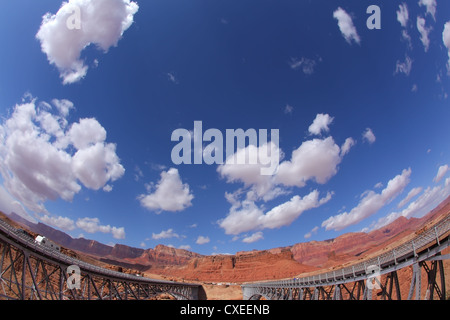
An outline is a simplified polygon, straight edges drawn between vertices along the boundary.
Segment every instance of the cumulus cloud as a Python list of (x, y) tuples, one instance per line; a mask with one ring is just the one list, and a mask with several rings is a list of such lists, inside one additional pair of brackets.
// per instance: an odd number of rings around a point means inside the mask
[(327, 132), (329, 131), (329, 126), (332, 122), (335, 119), (327, 114), (317, 114), (316, 117), (313, 122), (308, 129), (311, 135), (312, 134), (316, 135), (320, 135), (322, 131)]
[(424, 18), (419, 16), (418, 15), (416, 26), (417, 24), (417, 28), (421, 36), (420, 39), (424, 47), (425, 52), (427, 52), (429, 48), (430, 43), (429, 36), (430, 31), (431, 33), (432, 27), (427, 27), (425, 26), (426, 22)]
[(303, 212), (320, 206), (329, 201), (332, 197), (332, 193), (328, 193), (324, 198), (319, 198), (319, 191), (315, 190), (302, 198), (297, 195), (293, 197), (288, 201), (277, 206), (265, 213), (262, 207), (258, 206), (254, 201), (247, 199), (232, 206), (227, 217), (219, 221), (219, 225), (224, 229), (226, 234), (231, 234), (235, 235), (253, 230), (262, 229), (270, 229), (279, 228), (283, 226), (289, 225), (300, 216)]
[(202, 245), (210, 242), (210, 241), (209, 237), (201, 236), (199, 236), (196, 241), (196, 244)]
[[(312, 139), (304, 141), (299, 147), (293, 150), (290, 159), (281, 161), (275, 174), (271, 176), (260, 175), (260, 165), (256, 164), (250, 165), (239, 165), (226, 163), (219, 166), (217, 170), (221, 176), (227, 178), (227, 182), (241, 182), (245, 185), (232, 193), (225, 192), (225, 196), (231, 207), (226, 217), (217, 222), (224, 229), (226, 233), (235, 235), (252, 230), (277, 228), (291, 224), (295, 220), (305, 211), (322, 205), (331, 199), (333, 192), (328, 192), (324, 198), (319, 198), (319, 191), (315, 190), (303, 197), (296, 195), (289, 200), (268, 210), (257, 201), (267, 202), (279, 196), (288, 194), (292, 192), (291, 187), (303, 188), (309, 180), (319, 184), (325, 184), (337, 173), (339, 165), (345, 156), (356, 142), (353, 138), (347, 138), (340, 148), (331, 136), (323, 139)], [(318, 115), (311, 126), (311, 132), (318, 133), (329, 130), (328, 126), (334, 119), (328, 115)], [(256, 146), (250, 145), (246, 149), (254, 152), (258, 151)], [(282, 150), (278, 149), (277, 151), (284, 157)]]
[(100, 49), (106, 52), (112, 47), (117, 45), (124, 32), (131, 26), (135, 14), (139, 8), (137, 4), (129, 0), (70, 0), (64, 3), (56, 14), (47, 13), (43, 17), (40, 28), (36, 35), (41, 44), (41, 49), (47, 56), (49, 62), (57, 67), (64, 84), (77, 82), (87, 74), (88, 67), (81, 57), (81, 52), (90, 45), (94, 44)]
[(262, 161), (252, 163), (244, 160), (252, 155), (270, 154), (274, 156), (278, 154), (280, 155), (280, 159), (284, 157), (282, 152), (274, 142), (270, 141), (269, 143), (258, 147), (253, 145), (249, 145), (236, 151), (233, 155), (228, 156), (224, 164), (218, 166), (217, 171), (222, 178), (226, 178), (228, 182), (240, 182), (244, 183), (245, 187), (251, 187), (253, 194), (258, 197), (263, 197), (266, 201), (272, 199), (277, 196), (284, 193), (281, 189), (275, 187), (274, 179), (274, 175), (262, 175), (261, 170), (267, 167)]
[(398, 207), (399, 208), (403, 207), (405, 205), (413, 198), (421, 192), (423, 188), (421, 187), (416, 187), (411, 190), (406, 197), (399, 202)]
[[(292, 153), (290, 160), (286, 160), (281, 162), (278, 167), (278, 171), (273, 175), (260, 175), (261, 164), (232, 164), (227, 162), (219, 166), (217, 170), (222, 177), (226, 177), (228, 182), (243, 182), (245, 187), (251, 189), (246, 197), (256, 199), (271, 200), (276, 197), (287, 193), (286, 187), (304, 187), (308, 181), (312, 180), (320, 184), (324, 184), (333, 176), (338, 172), (338, 166), (342, 160), (344, 155), (348, 153), (352, 144), (353, 139), (348, 140), (344, 143), (342, 151), (340, 147), (335, 143), (333, 137), (328, 137), (324, 139), (314, 139), (305, 141), (296, 149)], [(250, 145), (246, 148), (238, 151), (239, 154), (247, 151), (254, 152), (258, 152), (258, 147)], [(284, 153), (279, 150), (280, 154)]]
[(138, 197), (142, 206), (150, 210), (159, 211), (181, 211), (191, 206), (192, 205), (191, 201), (194, 197), (190, 190), (189, 185), (182, 183), (178, 170), (175, 168), (171, 168), (167, 171), (161, 172), (161, 177), (153, 192), (147, 195), (143, 194)]
[(449, 60), (447, 65), (447, 69), (450, 75), (450, 21), (445, 24), (442, 36), (443, 40), (443, 42), (448, 51)]
[(358, 223), (379, 211), (380, 209), (389, 203), (401, 193), (410, 181), (411, 169), (404, 169), (400, 175), (398, 175), (389, 181), (385, 189), (382, 190), (381, 193), (377, 193), (371, 190), (364, 193), (362, 198), (357, 206), (353, 208), (350, 212), (346, 212), (333, 216), (322, 222), (322, 226), (329, 230), (333, 229), (337, 231), (341, 230), (347, 227)]
[(89, 233), (94, 233), (98, 232), (107, 233), (111, 233), (115, 239), (124, 239), (125, 237), (125, 231), (123, 227), (117, 228), (119, 227), (112, 227), (109, 225), (100, 225), (100, 222), (98, 218), (92, 218), (86, 217), (77, 220), (76, 225), (79, 228)]
[(74, 229), (75, 229), (75, 223), (72, 219), (65, 217), (58, 216), (58, 217), (51, 216), (47, 215), (43, 215), (40, 219), (43, 223), (53, 226), (66, 231), (70, 231)]
[(338, 9), (333, 12), (333, 17), (338, 21), (338, 25), (341, 32), (346, 41), (350, 44), (351, 44), (352, 40), (359, 44), (360, 42), (360, 38), (354, 25), (351, 17), (346, 11), (339, 7)]
[(438, 183), (446, 174), (450, 169), (448, 165), (447, 164), (439, 167), (437, 174), (433, 180), (434, 182)]
[[(60, 198), (66, 201), (72, 201), (73, 197), (81, 190), (83, 184), (86, 188), (97, 190), (105, 186), (106, 182), (115, 181), (124, 175), (124, 170), (115, 152), (116, 144), (106, 143), (106, 130), (94, 119), (83, 119), (70, 125), (65, 117), (73, 105), (67, 101), (52, 100), (60, 114), (54, 113), (51, 104), (43, 103), (37, 108), (34, 100), (21, 105), (16, 105), (12, 114), (0, 127), (0, 171), (4, 181), (4, 185), (8, 192), (30, 210), (37, 212), (46, 212), (43, 202)], [(74, 133), (77, 129), (90, 131), (93, 137), (85, 137), (84, 140)], [(66, 109), (61, 105), (72, 106)]]
[(376, 140), (376, 138), (372, 130), (373, 129), (367, 128), (366, 129), (363, 133), (363, 139), (367, 141), (367, 142), (371, 144), (375, 142)]
[(14, 213), (29, 221), (33, 223), (37, 223), (36, 219), (30, 215), (20, 202), (19, 202), (13, 197), (1, 186), (0, 187), (0, 211), (1, 211), (8, 215), (9, 214)]
[(435, 15), (436, 13), (436, 9), (437, 5), (436, 0), (419, 0), (419, 5), (421, 6), (425, 6), (427, 11), (427, 14), (429, 14), (434, 18), (432, 19), (436, 20)]
[(328, 137), (324, 139), (314, 139), (303, 142), (300, 146), (292, 152), (291, 160), (287, 160), (282, 162), (275, 177), (276, 182), (288, 186), (294, 186), (301, 187), (305, 186), (307, 181), (312, 180), (320, 184), (324, 184), (333, 176), (337, 173), (338, 166), (342, 160), (341, 151), (340, 147), (335, 143), (333, 137)]
[(253, 243), (258, 241), (262, 239), (263, 239), (263, 233), (259, 231), (260, 232), (253, 233), (253, 234), (249, 236), (244, 238), (242, 241), (242, 242), (247, 243)]
[[(227, 234), (238, 234), (256, 229), (277, 228), (291, 224), (296, 219), (305, 211), (319, 206), (331, 199), (333, 192), (329, 192), (324, 198), (319, 199), (319, 192), (315, 190), (304, 197), (297, 195), (268, 211), (256, 202), (261, 201), (267, 202), (279, 196), (288, 194), (292, 192), (291, 187), (304, 187), (308, 181), (313, 181), (319, 184), (324, 184), (337, 173), (339, 165), (356, 141), (348, 137), (340, 148), (335, 142), (331, 136), (323, 139), (313, 139), (305, 141), (296, 149), (294, 149), (289, 160), (281, 161), (275, 174), (271, 176), (260, 175), (260, 165), (239, 165), (226, 163), (217, 167), (217, 171), (230, 182), (243, 182), (245, 186), (232, 193), (225, 193), (225, 197), (231, 205), (228, 215), (218, 222)], [(327, 130), (333, 118), (328, 115), (319, 115), (314, 122), (311, 131), (320, 133)], [(250, 145), (245, 149), (251, 149), (257, 153), (257, 146)], [(277, 150), (281, 154), (284, 159), (284, 152)]]
[(164, 230), (157, 234), (153, 233), (152, 234), (152, 239), (157, 240), (161, 239), (176, 238), (180, 238), (180, 235), (176, 234), (173, 229), (167, 229), (169, 230)]

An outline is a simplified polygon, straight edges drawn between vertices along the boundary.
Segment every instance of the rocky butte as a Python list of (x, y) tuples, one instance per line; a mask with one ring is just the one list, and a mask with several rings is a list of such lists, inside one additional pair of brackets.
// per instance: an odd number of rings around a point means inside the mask
[(206, 256), (182, 249), (177, 249), (162, 245), (147, 249), (137, 248), (119, 244), (112, 246), (105, 245), (96, 241), (81, 238), (75, 239), (60, 231), (41, 223), (34, 224), (14, 214), (6, 215), (0, 213), (0, 218), (4, 219), (13, 220), (19, 225), (36, 234), (44, 235), (64, 248), (72, 250), (82, 259), (87, 259), (90, 263), (94, 261), (140, 272), (145, 272), (147, 276), (157, 276), (175, 280), (190, 281), (197, 281), (207, 283), (240, 283), (244, 282), (295, 277), (301, 274), (305, 275), (351, 263), (371, 256), (388, 249), (412, 238), (450, 213), (450, 196), (436, 208), (421, 218), (409, 218), (401, 217), (391, 223), (379, 229), (369, 232), (346, 233), (334, 239), (298, 243), (291, 246), (267, 250), (239, 252), (233, 255), (214, 255)]

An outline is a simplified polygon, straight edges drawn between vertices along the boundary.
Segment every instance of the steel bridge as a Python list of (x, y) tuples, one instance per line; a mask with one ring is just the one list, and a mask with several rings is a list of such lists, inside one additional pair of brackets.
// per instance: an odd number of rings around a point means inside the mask
[[(305, 277), (275, 281), (243, 284), (242, 288), (244, 300), (254, 300), (264, 298), (270, 300), (370, 300), (374, 299), (395, 300), (446, 299), (445, 277), (443, 260), (450, 259), (450, 254), (443, 255), (440, 253), (450, 245), (450, 215), (448, 215), (433, 226), (423, 231), (413, 239), (375, 257), (340, 269)], [(403, 296), (400, 289), (399, 276), (400, 272), (410, 280), (408, 295), (403, 288)], [(425, 273), (427, 277), (426, 282), (422, 283)], [(422, 289), (426, 284), (426, 290)], [(412, 268), (412, 272), (407, 270)]]
[(168, 294), (177, 299), (190, 300), (197, 300), (200, 285), (160, 280), (156, 280), (106, 269), (84, 262), (39, 244), (31, 237), (0, 219), (0, 299), (17, 300), (144, 300), (153, 299), (162, 294)]

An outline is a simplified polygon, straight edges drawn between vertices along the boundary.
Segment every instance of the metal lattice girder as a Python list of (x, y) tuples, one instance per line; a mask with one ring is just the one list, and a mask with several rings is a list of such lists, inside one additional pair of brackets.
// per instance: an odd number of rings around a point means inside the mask
[[(45, 300), (107, 300), (151, 299), (162, 293), (167, 293), (179, 299), (198, 299), (198, 293), (199, 285), (156, 280), (145, 278), (101, 268), (73, 258), (56, 251), (37, 245), (31, 238), (27, 238), (5, 222), (0, 219), (0, 299), (30, 300), (34, 299)], [(73, 288), (74, 279), (68, 268), (76, 266), (80, 273), (76, 279), (78, 282), (77, 287)]]
[(381, 295), (383, 300), (393, 300), (393, 297), (394, 289), (395, 287), (395, 291), (397, 299), (397, 300), (401, 300), (401, 296), (399, 283), (398, 278), (397, 271), (396, 271), (389, 273), (386, 278), (384, 285), (380, 283), (381, 289)]
[[(434, 291), (440, 300), (445, 300), (446, 291), (445, 280), (444, 268), (442, 259), (431, 259), (430, 263), (430, 267), (428, 267), (427, 263), (423, 261), (422, 266), (427, 274), (428, 281), (427, 285), (427, 289), (425, 299), (428, 300), (434, 300)], [(437, 274), (440, 278), (440, 286), (437, 280)], [(440, 253), (439, 253), (436, 258), (440, 258)]]

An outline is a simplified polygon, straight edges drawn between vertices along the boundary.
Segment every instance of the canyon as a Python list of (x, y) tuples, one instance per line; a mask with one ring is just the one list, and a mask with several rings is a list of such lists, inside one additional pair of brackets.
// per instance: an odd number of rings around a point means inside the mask
[(153, 278), (202, 283), (206, 291), (218, 297), (231, 298), (220, 291), (228, 288), (227, 292), (232, 291), (231, 299), (239, 299), (241, 293), (238, 284), (245, 282), (289, 278), (314, 274), (319, 271), (330, 270), (362, 260), (394, 247), (410, 239), (448, 215), (450, 211), (450, 196), (436, 208), (420, 218), (409, 218), (401, 217), (379, 229), (368, 232), (359, 232), (347, 233), (330, 240), (296, 243), (291, 246), (261, 250), (238, 252), (232, 255), (203, 255), (186, 250), (160, 245), (148, 249), (136, 248), (120, 244), (109, 246), (96, 241), (82, 238), (75, 239), (63, 232), (41, 223), (32, 223), (13, 213), (6, 215), (0, 213), (1, 218), (16, 226), (29, 230), (33, 236), (40, 234), (61, 245), (63, 252), (82, 260), (108, 268), (129, 273), (136, 273)]

